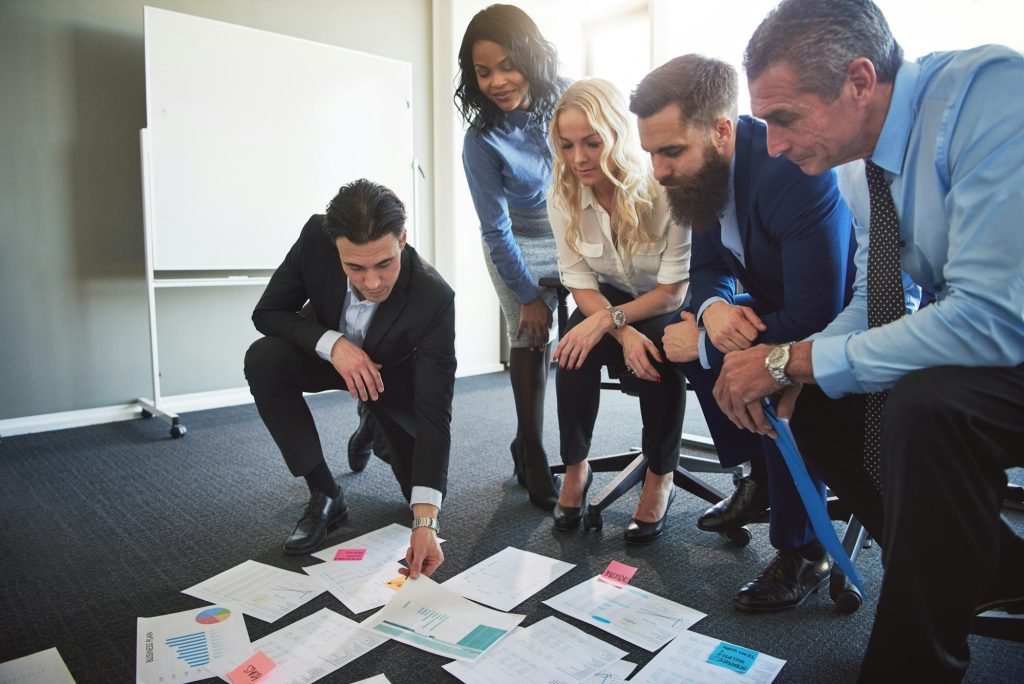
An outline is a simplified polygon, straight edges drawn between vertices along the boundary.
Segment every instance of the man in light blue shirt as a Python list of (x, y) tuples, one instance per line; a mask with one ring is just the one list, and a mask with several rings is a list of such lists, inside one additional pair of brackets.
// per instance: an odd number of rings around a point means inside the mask
[[(715, 393), (721, 407), (738, 425), (771, 434), (758, 400), (781, 391), (780, 414), (791, 417), (801, 452), (882, 545), (885, 572), (873, 630), (862, 667), (861, 680), (960, 681), (969, 661), (966, 638), (976, 611), (995, 604), (1024, 604), (1024, 542), (999, 519), (1007, 468), (1024, 464), (1024, 238), (1024, 137), (1019, 120), (1024, 106), (1024, 59), (1015, 51), (995, 46), (926, 56), (915, 63), (905, 62), (881, 12), (870, 0), (784, 0), (755, 31), (745, 56), (753, 113), (767, 121), (769, 153), (784, 155), (810, 174), (853, 162), (843, 173), (848, 199), (858, 223), (858, 277), (853, 301), (827, 329), (811, 340), (775, 348), (764, 345), (728, 355)], [(892, 184), (901, 268), (936, 301), (911, 314), (869, 329), (867, 279), (869, 212), (863, 178), (864, 158), (880, 167)], [(864, 393), (888, 390), (880, 431), (881, 494), (863, 461)]]

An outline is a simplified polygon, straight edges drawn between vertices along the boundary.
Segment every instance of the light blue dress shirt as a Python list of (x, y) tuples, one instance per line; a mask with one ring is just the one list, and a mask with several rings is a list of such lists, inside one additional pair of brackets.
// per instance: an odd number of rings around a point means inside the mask
[[(357, 346), (361, 348), (373, 318), (379, 306), (379, 303), (361, 299), (352, 286), (352, 282), (348, 280), (346, 294), (342, 308), (342, 313), (338, 326), (339, 330), (345, 330), (344, 334), (334, 330), (328, 330), (321, 337), (316, 346), (316, 353), (324, 360), (330, 362), (332, 349), (337, 340), (344, 337)], [(439, 490), (423, 486), (413, 486), (410, 498), (410, 506), (419, 503), (432, 504), (440, 509), (442, 496)]]
[(536, 114), (517, 109), (506, 114), (504, 122), (483, 134), (471, 127), (464, 136), (463, 163), (469, 188), (481, 226), (482, 236), (499, 275), (521, 304), (528, 304), (541, 295), (512, 233), (509, 208), (535, 212), (546, 211), (546, 198), (551, 179), (552, 158), (547, 141), (547, 122)]
[(812, 357), (815, 379), (830, 397), (885, 390), (911, 370), (945, 365), (1014, 367), (1024, 362), (1024, 125), (1024, 57), (1002, 46), (985, 46), (962, 52), (935, 53), (901, 66), (896, 78), (888, 114), (871, 159), (886, 171), (900, 221), (901, 265), (908, 277), (937, 299), (932, 304), (887, 325), (867, 330), (866, 275), (869, 208), (862, 161), (840, 169), (840, 187), (855, 217), (858, 246), (856, 255), (857, 279), (852, 303), (823, 331), (813, 338)]

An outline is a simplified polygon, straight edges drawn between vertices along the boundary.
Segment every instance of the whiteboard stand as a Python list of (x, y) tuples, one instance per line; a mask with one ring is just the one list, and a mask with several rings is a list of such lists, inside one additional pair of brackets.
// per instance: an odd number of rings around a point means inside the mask
[(156, 281), (152, 267), (151, 210), (151, 178), (149, 161), (150, 151), (148, 130), (144, 128), (140, 130), (140, 146), (142, 174), (144, 237), (145, 263), (147, 286), (152, 393), (152, 399), (140, 397), (136, 403), (141, 407), (141, 416), (146, 419), (156, 416), (170, 424), (170, 436), (176, 439), (185, 435), (187, 431), (176, 413), (163, 411), (160, 406), (161, 402), (159, 363), (158, 359), (156, 305), (155, 296)]

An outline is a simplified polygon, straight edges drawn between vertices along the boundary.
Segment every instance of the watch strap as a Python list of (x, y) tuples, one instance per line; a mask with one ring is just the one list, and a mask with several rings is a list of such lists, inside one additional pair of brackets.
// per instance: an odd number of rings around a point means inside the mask
[(435, 531), (435, 533), (439, 532), (439, 526), (438, 519), (434, 517), (417, 517), (413, 519), (412, 528), (414, 530), (421, 527), (427, 527)]

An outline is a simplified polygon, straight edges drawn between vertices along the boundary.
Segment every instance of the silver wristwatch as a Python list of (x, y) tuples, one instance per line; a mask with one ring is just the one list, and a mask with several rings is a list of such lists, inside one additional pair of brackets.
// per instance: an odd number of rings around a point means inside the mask
[(765, 359), (765, 367), (776, 382), (783, 386), (789, 386), (793, 384), (791, 380), (785, 375), (785, 369), (790, 357), (790, 349), (793, 343), (787, 343), (773, 347)]
[(414, 530), (421, 527), (427, 527), (433, 530), (434, 532), (439, 534), (439, 526), (438, 519), (433, 517), (417, 517), (413, 519), (412, 528)]
[(610, 312), (613, 326), (616, 330), (622, 328), (626, 323), (626, 317), (623, 311), (613, 305), (609, 305), (605, 308)]

